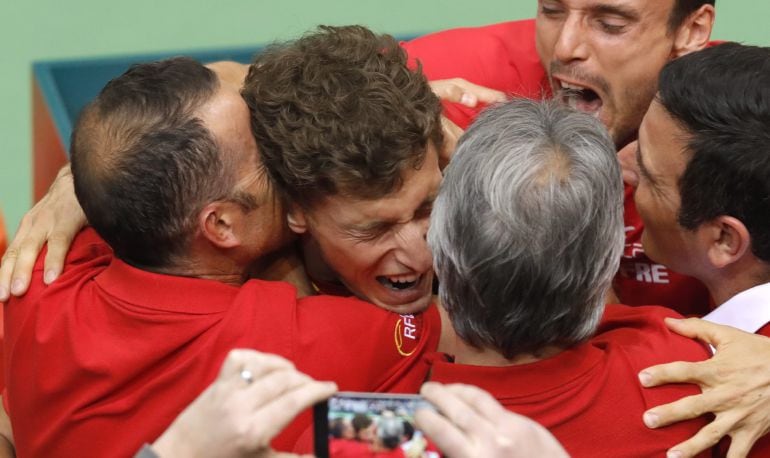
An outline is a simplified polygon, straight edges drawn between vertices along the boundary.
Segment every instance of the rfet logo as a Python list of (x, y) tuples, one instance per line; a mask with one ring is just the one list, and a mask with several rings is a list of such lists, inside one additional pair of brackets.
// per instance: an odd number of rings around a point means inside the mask
[(410, 356), (415, 352), (419, 343), (419, 332), (422, 322), (422, 317), (416, 317), (413, 315), (401, 315), (395, 326), (394, 333), (394, 337), (396, 348), (401, 356)]

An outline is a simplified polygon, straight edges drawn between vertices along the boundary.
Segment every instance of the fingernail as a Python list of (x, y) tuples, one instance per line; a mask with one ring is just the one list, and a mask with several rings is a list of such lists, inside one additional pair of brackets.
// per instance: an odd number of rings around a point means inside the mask
[(671, 450), (667, 452), (666, 457), (669, 458), (682, 458), (684, 453), (678, 450)]
[(658, 425), (659, 421), (659, 417), (655, 414), (650, 412), (646, 412), (643, 416), (643, 421), (645, 425), (649, 428), (656, 428)]
[(18, 295), (22, 293), (24, 288), (24, 282), (20, 279), (16, 279), (12, 281), (11, 289), (11, 293), (15, 295)]
[(8, 292), (7, 288), (0, 286), (0, 302), (5, 302), (8, 298), (9, 293)]
[(647, 387), (652, 381), (652, 376), (648, 373), (644, 371), (643, 371), (638, 374), (639, 381), (640, 380), (641, 385)]
[(467, 106), (475, 106), (476, 102), (476, 98), (475, 97), (471, 95), (466, 93), (461, 96), (461, 103)]
[(55, 270), (51, 269), (51, 270), (46, 271), (44, 277), (44, 283), (48, 285), (49, 284), (56, 280), (57, 276), (57, 272)]

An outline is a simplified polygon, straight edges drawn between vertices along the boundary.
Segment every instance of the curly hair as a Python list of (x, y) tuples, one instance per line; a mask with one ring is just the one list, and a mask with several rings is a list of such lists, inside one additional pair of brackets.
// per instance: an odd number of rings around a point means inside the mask
[(270, 46), (256, 58), (250, 68), (242, 94), (250, 109), (252, 129), (265, 164), (274, 182), (285, 198), (307, 209), (328, 196), (338, 195), (363, 199), (377, 199), (397, 191), (402, 184), (402, 173), (409, 168), (420, 168), (429, 146), (442, 147), (443, 141), (440, 118), (441, 107), (419, 66), (413, 70), (408, 69), (406, 54), (391, 35), (377, 35), (363, 26), (320, 26), (317, 30), (294, 41)]

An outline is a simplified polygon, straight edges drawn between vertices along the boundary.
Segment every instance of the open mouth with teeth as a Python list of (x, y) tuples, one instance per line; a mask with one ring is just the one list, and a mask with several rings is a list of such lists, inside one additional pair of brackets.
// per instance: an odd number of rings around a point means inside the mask
[(392, 275), (383, 275), (375, 276), (377, 286), (369, 290), (367, 299), (382, 307), (400, 314), (410, 314), (422, 311), (430, 304), (433, 279), (432, 271), (427, 272)]
[(407, 290), (414, 287), (419, 283), (421, 276), (402, 276), (396, 277), (382, 276), (378, 276), (377, 279), (378, 282), (387, 288), (394, 291), (402, 291)]
[(598, 93), (592, 89), (564, 82), (560, 82), (561, 88), (561, 97), (563, 101), (571, 107), (580, 111), (598, 116), (603, 104), (602, 100)]

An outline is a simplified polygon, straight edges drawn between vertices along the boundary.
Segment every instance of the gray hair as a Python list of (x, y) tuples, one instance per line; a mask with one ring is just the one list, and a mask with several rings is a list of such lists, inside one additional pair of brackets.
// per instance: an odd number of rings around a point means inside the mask
[(377, 423), (377, 433), (384, 447), (385, 447), (391, 450), (396, 448), (399, 445), (404, 434), (404, 425), (402, 419), (394, 416), (381, 416)]
[(461, 138), (433, 208), (428, 238), (440, 284), (439, 296), (459, 336), (471, 345), (496, 349), (509, 359), (520, 353), (537, 353), (550, 344), (569, 348), (593, 335), (603, 310), (605, 295), (617, 269), (624, 242), (623, 223), (623, 185), (613, 143), (602, 124), (594, 118), (554, 102), (541, 103), (520, 99), (487, 109)]

